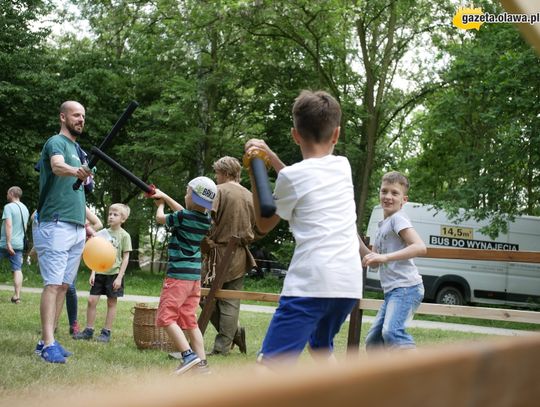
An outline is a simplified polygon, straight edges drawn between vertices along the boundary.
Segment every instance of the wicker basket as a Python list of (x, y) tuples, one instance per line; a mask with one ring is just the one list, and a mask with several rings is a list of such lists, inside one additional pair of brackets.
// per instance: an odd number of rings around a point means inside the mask
[(174, 345), (163, 328), (157, 327), (155, 323), (157, 310), (157, 306), (152, 304), (142, 303), (137, 303), (132, 310), (134, 316), (133, 321), (133, 335), (135, 343), (138, 349), (158, 349), (166, 351), (174, 351)]

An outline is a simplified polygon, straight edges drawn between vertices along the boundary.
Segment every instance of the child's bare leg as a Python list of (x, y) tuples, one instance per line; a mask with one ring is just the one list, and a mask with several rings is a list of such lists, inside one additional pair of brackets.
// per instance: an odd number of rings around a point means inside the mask
[(117, 298), (115, 297), (107, 298), (107, 299), (107, 310), (105, 324), (104, 328), (110, 331), (112, 329), (112, 325), (115, 319), (117, 311)]
[(87, 321), (86, 326), (89, 328), (94, 328), (94, 325), (96, 317), (96, 313), (97, 305), (99, 301), (99, 296), (95, 295), (90, 295), (88, 299), (87, 312)]
[(190, 345), (184, 333), (180, 327), (175, 323), (172, 324), (167, 326), (166, 325), (165, 329), (169, 337), (173, 342), (177, 350), (181, 352), (185, 352), (186, 350), (190, 349)]
[(193, 350), (201, 360), (205, 360), (206, 356), (204, 346), (204, 341), (203, 336), (199, 328), (197, 328), (186, 330), (186, 332), (190, 339), (191, 346)]

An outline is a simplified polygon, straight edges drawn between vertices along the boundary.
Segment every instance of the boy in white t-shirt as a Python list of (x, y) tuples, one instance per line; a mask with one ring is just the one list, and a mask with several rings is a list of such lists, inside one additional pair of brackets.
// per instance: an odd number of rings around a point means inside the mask
[(426, 253), (426, 246), (415, 230), (406, 214), (401, 210), (403, 205), (408, 199), (407, 195), (409, 187), (408, 178), (396, 171), (387, 173), (383, 176), (380, 189), (380, 203), (383, 209), (384, 219), (378, 224), (379, 228), (371, 252), (364, 246), (362, 250), (363, 266), (379, 266), (380, 282), (384, 292), (384, 301), (366, 337), (366, 347), (368, 351), (381, 346), (392, 348), (410, 349), (415, 347), (415, 343), (411, 335), (406, 332), (406, 324), (412, 317), (422, 301), (424, 294), (424, 288), (422, 279), (412, 259)]
[(332, 155), (340, 130), (341, 110), (337, 101), (326, 92), (303, 91), (296, 99), (292, 110), (294, 126), (291, 130), (292, 139), (301, 149), (303, 161), (286, 167), (263, 140), (252, 139), (247, 142), (245, 148), (248, 158), (263, 151), (278, 174), (275, 185), (274, 196), (277, 209), (276, 214), (269, 218), (262, 218), (253, 176), (251, 182), (258, 229), (264, 234), (274, 228), (281, 219), (287, 220), (296, 242), (294, 253), (284, 282), (279, 304), (268, 329), (257, 361), (267, 364), (278, 357), (289, 356), (295, 358), (302, 352), (306, 344), (314, 351), (328, 359), (332, 358), (334, 337), (362, 294), (362, 272), (356, 226), (356, 213), (350, 164), (346, 158)]

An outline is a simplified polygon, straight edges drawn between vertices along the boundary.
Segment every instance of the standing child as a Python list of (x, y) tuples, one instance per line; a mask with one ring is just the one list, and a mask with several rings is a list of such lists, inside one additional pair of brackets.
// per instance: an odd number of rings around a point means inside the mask
[[(275, 185), (274, 196), (277, 212), (270, 218), (261, 218), (257, 192), (253, 193), (257, 225), (262, 233), (268, 232), (282, 219), (287, 220), (296, 242), (294, 253), (283, 284), (279, 305), (269, 325), (258, 359), (260, 363), (269, 364), (277, 358), (284, 356), (298, 357), (308, 342), (309, 348), (329, 360), (333, 360), (333, 340), (347, 317), (362, 294), (362, 272), (356, 226), (356, 215), (351, 168), (347, 158), (333, 155), (334, 147), (338, 141), (340, 130), (341, 110), (337, 101), (325, 91), (304, 91), (297, 97), (292, 110), (294, 127), (290, 130), (293, 140), (300, 148), (304, 160), (291, 166), (285, 166), (263, 140), (250, 139), (245, 146), (248, 157), (263, 151), (278, 174)], [(250, 173), (252, 188), (256, 189), (253, 174)]]
[(96, 339), (100, 342), (106, 343), (110, 341), (111, 335), (112, 325), (116, 316), (117, 304), (117, 298), (124, 296), (124, 277), (125, 271), (129, 262), (129, 258), (132, 247), (130, 235), (122, 228), (122, 224), (129, 218), (130, 210), (127, 205), (117, 203), (110, 206), (108, 217), (108, 231), (112, 238), (112, 242), (117, 250), (117, 254), (115, 262), (112, 268), (108, 271), (104, 273), (97, 273), (93, 270), (89, 280), (91, 287), (87, 308), (87, 321), (86, 328), (81, 332), (73, 336), (73, 339), (83, 339), (88, 340), (93, 338), (97, 304), (101, 295), (107, 295), (107, 309), (105, 325), (100, 334)]
[[(179, 375), (196, 366), (203, 372), (208, 370), (202, 334), (198, 326), (196, 312), (200, 301), (201, 291), (201, 252), (200, 243), (211, 227), (211, 219), (208, 212), (212, 209), (212, 203), (217, 193), (217, 188), (214, 182), (206, 177), (197, 177), (189, 182), (186, 190), (185, 201), (186, 208), (158, 189), (153, 196), (157, 201), (156, 221), (161, 224), (166, 224), (171, 230), (171, 236), (168, 245), (168, 264), (167, 273), (162, 289), (156, 319), (156, 326), (164, 327), (168, 335), (182, 355), (182, 361), (175, 371)], [(164, 210), (165, 203), (175, 212), (165, 215)], [(189, 343), (184, 332), (189, 336)]]
[(380, 279), (382, 288), (384, 292), (384, 301), (366, 337), (366, 350), (381, 346), (405, 349), (415, 348), (415, 343), (411, 335), (406, 332), (406, 323), (410, 320), (423, 299), (424, 289), (422, 279), (414, 263), (412, 258), (426, 253), (426, 246), (413, 227), (409, 219), (402, 209), (403, 205), (408, 199), (409, 180), (399, 172), (389, 172), (383, 176), (380, 191), (380, 203), (383, 209), (384, 218), (378, 225), (379, 229), (374, 242), (372, 252), (362, 246), (363, 266), (379, 266)]

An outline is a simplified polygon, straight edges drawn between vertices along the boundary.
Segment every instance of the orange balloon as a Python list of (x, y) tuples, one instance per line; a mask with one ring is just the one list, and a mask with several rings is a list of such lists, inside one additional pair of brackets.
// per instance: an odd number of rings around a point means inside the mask
[(102, 273), (111, 269), (116, 259), (117, 249), (113, 246), (111, 242), (104, 238), (99, 236), (96, 236), (89, 239), (86, 243), (83, 252), (83, 259), (88, 268), (89, 268), (97, 273)]

